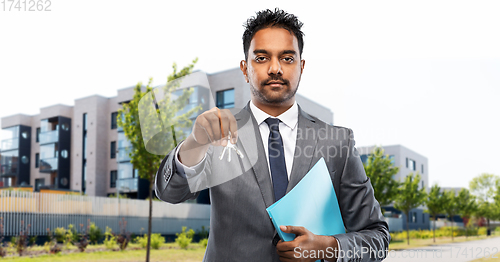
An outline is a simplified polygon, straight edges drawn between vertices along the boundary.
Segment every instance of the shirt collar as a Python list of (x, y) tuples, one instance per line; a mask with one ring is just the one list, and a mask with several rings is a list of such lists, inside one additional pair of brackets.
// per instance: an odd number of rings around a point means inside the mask
[(294, 103), (288, 110), (284, 112), (280, 115), (276, 117), (271, 116), (257, 107), (253, 102), (254, 101), (250, 101), (250, 108), (254, 117), (259, 125), (263, 123), (266, 119), (270, 117), (273, 118), (277, 118), (286, 125), (293, 130), (296, 126), (298, 121), (298, 107), (296, 101)]

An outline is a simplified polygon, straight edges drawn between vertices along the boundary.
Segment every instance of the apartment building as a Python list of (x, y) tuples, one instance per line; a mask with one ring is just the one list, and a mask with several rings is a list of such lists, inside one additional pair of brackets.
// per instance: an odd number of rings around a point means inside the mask
[[(33, 186), (35, 192), (42, 187), (46, 187), (83, 192), (88, 195), (97, 196), (104, 196), (118, 192), (127, 195), (131, 198), (144, 198), (148, 196), (149, 182), (138, 177), (138, 173), (130, 162), (130, 144), (123, 131), (117, 126), (118, 110), (132, 99), (134, 94), (134, 87), (118, 89), (116, 97), (105, 97), (97, 95), (76, 99), (73, 106), (59, 104), (41, 108), (39, 114), (30, 116), (22, 114), (3, 117), (1, 123), (2, 131), (8, 133), (7, 138), (1, 141), (0, 162), (0, 186)], [(199, 113), (214, 106), (221, 108), (244, 108), (250, 99), (250, 90), (239, 68), (236, 68), (212, 74), (207, 74), (199, 70), (184, 79), (176, 92), (181, 92), (185, 88), (192, 88), (192, 92), (185, 110), (201, 105), (202, 109), (193, 118)], [(296, 100), (304, 110), (328, 123), (333, 124), (333, 113), (327, 108), (297, 94)]]
[[(384, 152), (395, 166), (399, 168), (399, 172), (393, 178), (402, 182), (411, 173), (415, 174), (419, 173), (421, 177), (421, 181), (418, 189), (425, 188), (427, 191), (429, 187), (429, 180), (428, 161), (426, 157), (412, 150), (401, 145), (393, 145), (389, 146), (382, 146)], [(430, 225), (429, 214), (424, 212), (424, 207), (419, 207), (411, 210), (409, 213), (409, 229), (428, 229)], [(400, 225), (401, 229), (406, 228), (406, 215), (402, 214), (401, 211), (397, 210), (392, 205), (384, 207), (386, 217), (387, 216), (399, 217), (403, 220)], [(358, 150), (362, 162), (365, 163), (375, 147), (376, 146), (368, 146), (366, 147), (359, 147)]]

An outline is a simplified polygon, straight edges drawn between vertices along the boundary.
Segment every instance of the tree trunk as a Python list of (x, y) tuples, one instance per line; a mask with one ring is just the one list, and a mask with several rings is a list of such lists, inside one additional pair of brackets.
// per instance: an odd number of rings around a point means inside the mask
[(407, 218), (407, 222), (406, 226), (407, 230), (407, 243), (408, 245), (410, 244), (409, 240), (410, 242), (409, 233), (409, 212), (406, 213)]
[(435, 239), (435, 234), (436, 224), (436, 220), (437, 218), (435, 214), (433, 217), (434, 218), (433, 229), (433, 239), (434, 243), (436, 242)]
[(149, 189), (149, 209), (148, 228), (148, 234), (147, 245), (146, 250), (147, 248), (146, 257), (146, 262), (149, 262), (150, 260), (150, 249), (151, 241), (152, 221), (152, 193), (153, 181), (153, 177), (150, 176), (149, 182), (150, 180)]
[(454, 233), (453, 228), (453, 216), (454, 215), (450, 216), (451, 224), (451, 231), (452, 241), (454, 241), (454, 236), (453, 231)]
[(467, 223), (465, 224), (464, 225), (465, 229), (466, 239), (468, 239), (468, 226), (467, 225), (468, 223), (469, 221), (467, 216)]
[(487, 235), (488, 237), (488, 232), (490, 229), (490, 220), (491, 219), (487, 218)]

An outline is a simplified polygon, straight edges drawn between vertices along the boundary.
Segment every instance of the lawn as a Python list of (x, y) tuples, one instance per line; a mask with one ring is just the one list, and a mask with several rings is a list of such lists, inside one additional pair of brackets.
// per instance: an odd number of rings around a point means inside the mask
[(485, 239), (488, 237), (483, 235), (484, 236), (471, 236), (467, 238), (465, 236), (455, 237), (453, 242), (451, 237), (444, 237), (436, 238), (436, 242), (434, 243), (432, 238), (428, 239), (410, 239), (410, 245), (408, 245), (406, 240), (394, 240), (390, 243), (389, 248), (391, 250), (396, 250), (409, 249), (426, 246), (436, 245), (450, 243), (455, 243), (460, 242), (478, 240)]
[[(81, 253), (77, 252), (64, 254), (48, 255), (43, 255), (31, 258), (29, 255), (21, 257), (17, 256), (11, 256), (3, 258), (2, 261), (17, 262), (64, 262), (68, 261), (75, 262), (85, 262), (89, 261), (108, 262), (122, 261), (124, 262), (145, 261), (146, 252), (143, 248), (139, 250), (113, 251), (102, 251)], [(173, 243), (168, 243), (158, 250), (151, 250), (151, 257), (150, 261), (160, 261), (171, 262), (178, 261), (197, 262), (202, 261), (205, 249), (198, 244), (191, 244), (187, 250), (179, 249), (177, 245)], [(94, 246), (88, 249), (90, 250), (103, 249), (103, 245), (99, 246)]]

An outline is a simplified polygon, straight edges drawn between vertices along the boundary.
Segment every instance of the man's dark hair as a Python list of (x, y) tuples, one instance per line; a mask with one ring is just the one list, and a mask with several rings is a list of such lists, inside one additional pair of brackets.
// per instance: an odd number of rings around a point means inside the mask
[(249, 18), (244, 25), (245, 29), (243, 36), (243, 47), (246, 61), (248, 58), (248, 53), (251, 41), (254, 35), (260, 30), (265, 28), (274, 27), (282, 28), (287, 30), (295, 35), (298, 41), (298, 44), (300, 56), (302, 55), (303, 47), (303, 39), (304, 33), (300, 30), (303, 25), (294, 14), (290, 14), (276, 7), (274, 11), (269, 10), (269, 9), (257, 12), (255, 17)]

